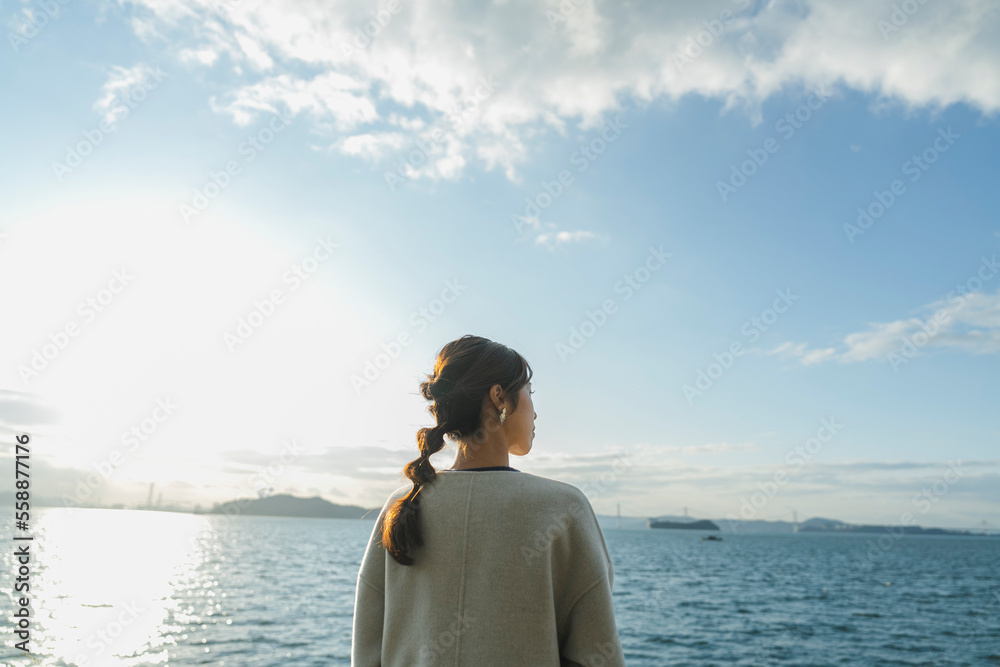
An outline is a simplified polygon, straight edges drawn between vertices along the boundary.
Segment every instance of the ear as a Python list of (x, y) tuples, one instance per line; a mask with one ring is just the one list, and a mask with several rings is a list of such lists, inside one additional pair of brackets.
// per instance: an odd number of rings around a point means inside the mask
[(498, 384), (494, 384), (490, 390), (490, 397), (497, 410), (502, 410), (504, 406), (504, 402), (502, 396), (502, 387)]

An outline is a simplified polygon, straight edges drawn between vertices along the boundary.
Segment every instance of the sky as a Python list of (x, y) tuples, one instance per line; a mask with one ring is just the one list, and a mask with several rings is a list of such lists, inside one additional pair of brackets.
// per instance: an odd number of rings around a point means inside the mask
[[(737, 520), (830, 517), (852, 522), (1000, 528), (997, 398), (1000, 343), (1000, 196), (996, 187), (1000, 137), (1000, 7), (989, 0), (633, 2), (503, 0), (469, 3), (206, 0), (2, 0), (6, 39), (0, 62), (4, 131), (0, 136), (0, 355), (0, 454), (12, 469), (17, 435), (29, 434), (32, 493), (68, 504), (145, 504), (151, 483), (162, 505), (189, 508), (262, 493), (317, 494), (333, 502), (375, 508), (406, 481), (401, 468), (417, 456), (416, 431), (434, 423), (418, 387), (444, 343), (471, 332), (518, 350), (532, 367), (537, 436), (530, 454), (509, 461), (517, 469), (584, 488), (597, 513), (647, 517), (676, 514)], [(440, 470), (455, 460), (451, 445), (431, 459)]]

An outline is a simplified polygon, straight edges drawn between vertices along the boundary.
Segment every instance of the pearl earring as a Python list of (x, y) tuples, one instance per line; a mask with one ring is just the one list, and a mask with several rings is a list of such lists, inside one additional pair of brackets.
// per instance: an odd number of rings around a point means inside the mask
[(504, 407), (499, 416), (499, 422), (502, 424), (504, 422), (506, 414), (506, 407)]

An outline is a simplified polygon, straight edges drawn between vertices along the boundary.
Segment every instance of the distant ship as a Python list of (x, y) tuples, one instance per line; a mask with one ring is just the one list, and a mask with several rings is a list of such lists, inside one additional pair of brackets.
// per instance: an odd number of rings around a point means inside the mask
[(710, 520), (700, 520), (684, 522), (647, 519), (648, 528), (673, 529), (706, 530), (720, 530), (719, 526)]

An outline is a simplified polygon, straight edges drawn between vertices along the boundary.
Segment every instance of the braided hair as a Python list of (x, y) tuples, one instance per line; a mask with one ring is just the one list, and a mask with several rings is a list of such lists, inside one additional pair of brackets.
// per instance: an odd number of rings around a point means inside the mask
[(521, 355), (502, 344), (471, 334), (447, 343), (438, 353), (433, 372), (419, 385), (422, 396), (433, 403), (427, 408), (436, 419), (437, 425), (420, 429), (416, 435), (420, 456), (406, 465), (403, 472), (414, 484), (407, 496), (395, 500), (387, 510), (381, 530), (382, 544), (394, 560), (402, 565), (414, 565), (413, 551), (423, 545), (419, 519), (420, 489), (434, 483), (437, 473), (429, 459), (444, 447), (446, 435), (461, 439), (473, 438), (477, 443), (485, 440), (485, 429), (482, 423), (483, 406), (492, 386), (500, 385), (504, 396), (509, 398), (516, 410), (519, 392), (532, 378), (531, 368)]

